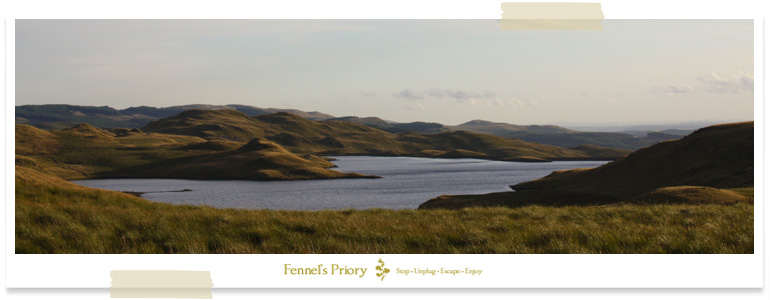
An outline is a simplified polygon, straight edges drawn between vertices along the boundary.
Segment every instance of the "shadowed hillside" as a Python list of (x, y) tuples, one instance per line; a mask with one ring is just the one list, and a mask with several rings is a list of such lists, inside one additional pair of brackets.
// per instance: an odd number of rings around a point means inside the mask
[(597, 168), (556, 171), (543, 178), (510, 186), (517, 192), (509, 192), (475, 195), (442, 196), (423, 203), (419, 208), (458, 208), (474, 206), (575, 205), (601, 205), (629, 201), (636, 203), (734, 203), (743, 201), (742, 197), (719, 189), (752, 188), (754, 184), (753, 121), (712, 126), (700, 129), (680, 140), (665, 141), (637, 151), (625, 157)]
[(562, 172), (557, 172), (538, 180), (518, 184), (512, 187), (516, 190), (556, 190), (597, 193), (624, 196), (628, 196), (643, 193), (665, 186), (706, 186), (719, 188), (754, 187), (753, 177), (754, 169), (754, 133), (753, 122), (745, 122), (719, 125), (703, 128), (679, 140), (665, 141), (649, 147), (641, 149), (619, 160), (593, 169)]

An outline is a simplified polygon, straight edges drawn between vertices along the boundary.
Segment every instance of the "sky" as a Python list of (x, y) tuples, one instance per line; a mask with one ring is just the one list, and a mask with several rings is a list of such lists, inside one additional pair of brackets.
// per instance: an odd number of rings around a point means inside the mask
[(141, 105), (160, 107), (189, 104), (243, 104), (266, 108), (291, 108), (342, 116), (377, 117), (396, 122), (425, 121), (453, 125), (477, 119), (516, 124), (646, 124), (704, 121), (732, 121), (753, 120), (754, 91), (753, 20), (602, 20), (602, 31), (576, 31), (502, 30), (498, 20), (16, 20), (15, 56), (16, 105), (37, 104), (70, 104), (124, 108)]

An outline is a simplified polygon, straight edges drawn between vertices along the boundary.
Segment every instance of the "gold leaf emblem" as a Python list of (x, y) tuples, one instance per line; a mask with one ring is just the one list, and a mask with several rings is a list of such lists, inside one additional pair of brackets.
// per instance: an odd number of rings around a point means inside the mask
[(381, 264), (375, 267), (375, 269), (381, 272), (376, 273), (376, 276), (381, 278), (381, 282), (385, 278), (386, 274), (390, 272), (390, 270), (389, 269), (384, 267), (385, 263), (381, 260), (383, 259), (379, 259), (378, 262)]

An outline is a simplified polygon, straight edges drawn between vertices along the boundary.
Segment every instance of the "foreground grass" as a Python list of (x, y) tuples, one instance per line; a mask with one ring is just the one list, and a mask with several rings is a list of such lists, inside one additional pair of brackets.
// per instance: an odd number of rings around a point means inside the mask
[(17, 166), (16, 191), (16, 253), (753, 253), (753, 204), (717, 205), (624, 205), (597, 207), (572, 207), (470, 208), (459, 210), (362, 210), (305, 212), (258, 210), (213, 209), (209, 207), (177, 206), (155, 203), (121, 193), (81, 187), (52, 176)]

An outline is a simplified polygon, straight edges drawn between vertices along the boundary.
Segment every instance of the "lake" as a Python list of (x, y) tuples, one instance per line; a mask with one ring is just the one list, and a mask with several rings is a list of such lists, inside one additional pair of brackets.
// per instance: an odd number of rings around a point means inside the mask
[[(562, 161), (543, 163), (506, 162), (477, 159), (451, 159), (395, 157), (344, 156), (334, 161), (339, 171), (383, 176), (379, 179), (350, 179), (287, 181), (202, 180), (148, 179), (101, 179), (72, 181), (83, 186), (120, 191), (148, 192), (141, 196), (152, 201), (174, 204), (205, 205), (222, 208), (270, 209), (287, 210), (364, 209), (373, 208), (398, 209), (416, 209), (421, 203), (438, 196), (448, 194), (479, 194), (506, 191), (510, 191), (509, 185), (541, 178), (555, 170), (597, 167), (608, 161)], [(165, 192), (185, 190), (193, 190), (186, 192)]]

